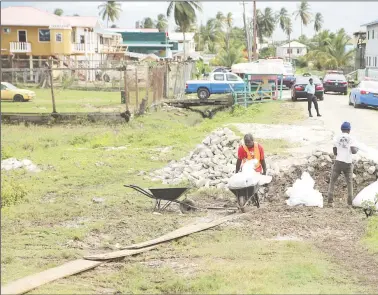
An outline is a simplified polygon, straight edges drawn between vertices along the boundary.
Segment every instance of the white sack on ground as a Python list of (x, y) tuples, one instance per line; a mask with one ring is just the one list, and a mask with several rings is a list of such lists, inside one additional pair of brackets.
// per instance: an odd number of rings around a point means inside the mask
[(376, 163), (378, 163), (378, 150), (374, 148), (370, 147), (365, 144), (361, 142), (357, 142), (357, 147), (359, 150), (359, 154), (370, 160), (371, 160)]
[(323, 196), (319, 191), (314, 189), (314, 181), (308, 172), (304, 172), (301, 177), (301, 179), (297, 179), (293, 185), (287, 189), (286, 194), (289, 198), (286, 202), (288, 206), (294, 206), (301, 205), (318, 207), (323, 208)]
[[(352, 203), (354, 207), (362, 207), (362, 203), (365, 201), (370, 201), (374, 203), (375, 202), (375, 198), (378, 193), (378, 181), (375, 181), (375, 182), (364, 188), (354, 199)], [(377, 210), (378, 210), (378, 203), (375, 205)]]

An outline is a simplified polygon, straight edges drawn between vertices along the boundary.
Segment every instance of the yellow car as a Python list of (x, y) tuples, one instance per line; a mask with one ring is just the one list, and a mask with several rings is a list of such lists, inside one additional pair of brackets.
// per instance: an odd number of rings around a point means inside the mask
[(28, 101), (34, 99), (36, 95), (34, 91), (27, 90), (23, 89), (20, 89), (13, 85), (7, 82), (1, 82), (1, 100), (11, 101), (18, 102), (23, 102)]

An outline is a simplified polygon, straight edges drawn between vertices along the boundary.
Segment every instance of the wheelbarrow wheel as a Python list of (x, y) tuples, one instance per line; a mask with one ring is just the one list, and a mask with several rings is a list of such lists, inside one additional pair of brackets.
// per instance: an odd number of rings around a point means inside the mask
[(246, 211), (245, 202), (246, 204), (246, 198), (243, 196), (239, 196), (238, 199), (239, 207), (242, 213), (245, 213)]
[(191, 212), (196, 210), (195, 205), (195, 204), (192, 200), (188, 199), (183, 200), (185, 201), (180, 202), (180, 210), (183, 214)]

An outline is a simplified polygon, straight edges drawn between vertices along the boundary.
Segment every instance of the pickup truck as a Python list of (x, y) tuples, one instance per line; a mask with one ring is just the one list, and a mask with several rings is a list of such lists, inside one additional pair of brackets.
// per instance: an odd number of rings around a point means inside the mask
[(242, 78), (233, 73), (228, 72), (226, 73), (218, 72), (214, 72), (209, 74), (209, 80), (191, 80), (186, 82), (185, 94), (197, 93), (198, 98), (202, 100), (209, 98), (211, 94), (216, 94), (229, 93), (233, 91), (231, 90), (239, 91), (243, 90), (245, 84)]

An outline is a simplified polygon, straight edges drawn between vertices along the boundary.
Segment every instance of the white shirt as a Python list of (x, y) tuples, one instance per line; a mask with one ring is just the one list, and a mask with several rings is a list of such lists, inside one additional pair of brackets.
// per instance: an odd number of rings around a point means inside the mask
[(309, 84), (307, 84), (305, 88), (305, 92), (307, 92), (309, 94), (315, 94), (315, 85), (313, 82), (312, 86), (309, 82)]
[(339, 161), (346, 163), (352, 163), (352, 156), (351, 147), (356, 147), (356, 143), (353, 137), (351, 136), (347, 133), (341, 133), (341, 134), (335, 137), (334, 139), (333, 146), (337, 148), (337, 153), (336, 160)]

